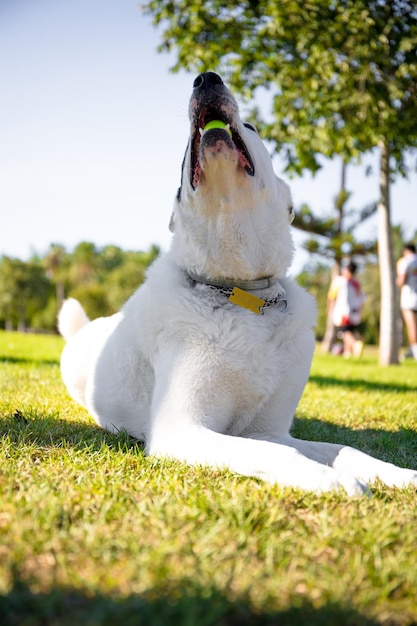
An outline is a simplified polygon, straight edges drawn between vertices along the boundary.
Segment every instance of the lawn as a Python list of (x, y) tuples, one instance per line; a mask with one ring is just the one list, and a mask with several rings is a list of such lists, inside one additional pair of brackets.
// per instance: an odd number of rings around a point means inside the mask
[[(242, 626), (282, 624), (289, 625), (417, 625), (417, 494), (415, 489), (394, 490), (375, 484), (372, 497), (350, 498), (343, 493), (316, 495), (270, 485), (229, 473), (185, 466), (179, 463), (145, 458), (141, 445), (122, 434), (113, 436), (97, 428), (84, 410), (70, 400), (59, 377), (59, 357), (63, 342), (59, 337), (0, 332), (0, 623), (4, 626), (66, 626), (137, 625)], [(378, 366), (375, 351), (368, 349), (359, 361), (316, 353), (310, 380), (297, 411), (293, 432), (300, 437), (344, 442), (399, 465), (417, 468), (417, 363), (409, 362), (383, 369)]]

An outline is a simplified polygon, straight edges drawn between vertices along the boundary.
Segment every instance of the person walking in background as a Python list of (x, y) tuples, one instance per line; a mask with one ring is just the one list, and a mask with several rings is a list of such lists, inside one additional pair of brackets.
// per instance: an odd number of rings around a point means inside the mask
[(341, 274), (334, 279), (330, 287), (328, 294), (328, 315), (331, 315), (338, 336), (342, 335), (343, 347), (343, 356), (347, 357), (354, 356), (361, 356), (363, 348), (363, 343), (358, 337), (358, 327), (361, 321), (361, 314), (363, 305), (365, 298), (358, 280), (354, 277), (357, 270), (357, 265), (351, 260), (347, 265), (342, 268)]
[(397, 261), (397, 285), (400, 289), (400, 307), (402, 315), (407, 332), (410, 349), (406, 356), (410, 356), (417, 360), (417, 261), (416, 246), (411, 243), (404, 245), (403, 256)]

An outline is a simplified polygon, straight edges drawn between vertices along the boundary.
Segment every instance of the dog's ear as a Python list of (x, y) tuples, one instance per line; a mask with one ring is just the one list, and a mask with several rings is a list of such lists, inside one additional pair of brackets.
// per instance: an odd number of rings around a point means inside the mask
[(174, 232), (175, 228), (175, 218), (174, 211), (173, 211), (170, 218), (169, 225), (169, 230), (172, 234)]
[(287, 206), (288, 221), (290, 225), (295, 217), (295, 213), (293, 208), (293, 204), (290, 190), (289, 186), (280, 178), (276, 176), (277, 189), (279, 198), (280, 198), (279, 202), (281, 207)]
[[(175, 229), (175, 207), (171, 215), (169, 223), (169, 230), (172, 234), (173, 233)], [(182, 186), (180, 186), (177, 191), (174, 206), (180, 202), (181, 198), (181, 196)]]

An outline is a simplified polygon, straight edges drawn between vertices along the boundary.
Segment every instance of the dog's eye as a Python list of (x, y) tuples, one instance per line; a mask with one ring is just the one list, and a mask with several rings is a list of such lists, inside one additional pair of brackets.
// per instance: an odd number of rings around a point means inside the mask
[(252, 123), (246, 122), (245, 121), (244, 126), (247, 128), (257, 133), (257, 129), (256, 128)]

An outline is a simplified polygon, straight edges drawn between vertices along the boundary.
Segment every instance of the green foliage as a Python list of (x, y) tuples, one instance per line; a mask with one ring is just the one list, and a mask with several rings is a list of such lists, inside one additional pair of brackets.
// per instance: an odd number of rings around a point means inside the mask
[(315, 328), (316, 338), (321, 341), (324, 335), (326, 324), (327, 294), (330, 286), (331, 276), (330, 268), (319, 264), (315, 265), (311, 264), (306, 266), (297, 278), (297, 282), (316, 298), (318, 313), (317, 324)]
[(10, 328), (54, 330), (56, 315), (64, 297), (76, 297), (82, 302), (91, 318), (111, 314), (118, 310), (144, 280), (146, 269), (159, 254), (159, 248), (153, 245), (148, 252), (124, 251), (115, 246), (109, 246), (99, 249), (91, 242), (82, 242), (70, 253), (62, 246), (53, 243), (44, 258), (35, 257), (26, 262), (6, 257), (0, 257), (0, 325)]
[[(366, 297), (365, 303), (362, 312), (362, 322), (360, 328), (361, 335), (366, 344), (377, 345), (379, 338), (380, 300), (381, 302), (379, 268), (371, 254), (361, 266), (358, 277)], [(316, 299), (318, 310), (318, 320), (315, 330), (316, 338), (319, 342), (324, 338), (326, 325), (327, 295), (331, 280), (331, 272), (330, 267), (319, 262), (309, 262), (297, 277), (297, 282), (311, 293)], [(392, 229), (395, 259), (400, 258), (405, 241), (401, 226), (397, 226)], [(396, 310), (397, 320), (401, 319), (400, 311)], [(412, 239), (417, 241), (417, 232)], [(406, 336), (402, 337), (406, 342)]]
[(404, 173), (403, 151), (417, 146), (417, 128), (415, 122), (417, 115), (417, 66), (415, 52), (417, 45), (417, 13), (413, 2), (405, 0), (382, 2), (375, 0), (309, 0), (300, 4), (297, 0), (245, 0), (239, 3), (214, 0), (149, 0), (143, 5), (144, 9), (162, 29), (160, 50), (174, 51), (178, 57), (174, 70), (184, 68), (197, 71), (219, 70), (234, 89), (245, 97), (252, 97), (259, 87), (271, 89), (273, 121), (264, 125), (267, 137), (275, 142), (277, 150), (284, 150), (289, 168), (299, 172), (307, 169), (314, 171), (319, 168), (318, 154), (331, 157), (338, 153), (347, 162), (379, 144), (382, 138), (388, 142), (396, 169)]
[[(413, 0), (309, 0), (300, 3), (296, 0), (244, 0), (238, 4), (216, 0), (148, 0), (143, 8), (162, 29), (162, 50), (176, 51), (177, 55), (176, 71), (182, 67), (198, 71), (219, 70), (233, 89), (247, 98), (255, 96), (259, 88), (271, 90), (272, 120), (262, 123), (264, 134), (284, 156), (288, 169), (299, 174), (306, 169), (314, 172), (320, 168), (320, 155), (330, 158), (339, 155), (346, 163), (377, 147), (381, 156), (378, 247), (381, 279), (380, 360), (385, 365), (397, 363), (395, 270), (390, 235), (389, 189), (391, 176), (395, 173), (406, 175), (405, 153), (417, 147), (417, 58), (417, 10)], [(316, 237), (309, 242), (310, 249), (320, 253), (320, 241)], [(262, 121), (258, 110), (254, 110), (252, 116)]]
[[(175, 624), (269, 626), (273, 624), (299, 625), (408, 626), (417, 622), (416, 525), (415, 489), (396, 490), (375, 484), (373, 498), (348, 498), (344, 493), (316, 495), (283, 488), (233, 474), (144, 457), (143, 447), (122, 433), (113, 436), (97, 428), (86, 412), (69, 399), (60, 380), (58, 360), (64, 342), (57, 336), (50, 337), (0, 332), (0, 440), (0, 613), (3, 626), (73, 626), (76, 622), (91, 626)], [(416, 468), (417, 436), (415, 420), (415, 363), (406, 363), (397, 368), (378, 368), (374, 351), (368, 349), (362, 359), (346, 360), (316, 353), (309, 383), (297, 410), (294, 435), (351, 444), (388, 461)]]
[(310, 235), (308, 239), (302, 245), (309, 253), (318, 255), (323, 258), (335, 261), (339, 264), (344, 257), (349, 257), (375, 255), (377, 248), (377, 240), (360, 241), (355, 235), (355, 229), (376, 212), (376, 204), (373, 203), (361, 210), (351, 209), (347, 212), (343, 204), (338, 208), (335, 216), (331, 215), (319, 216), (313, 213), (309, 206), (304, 204), (297, 210), (293, 224), (294, 227)]
[(0, 319), (6, 320), (10, 326), (17, 326), (23, 330), (34, 315), (46, 306), (52, 291), (52, 287), (43, 270), (41, 262), (36, 258), (29, 263), (7, 257), (3, 257), (0, 262)]

